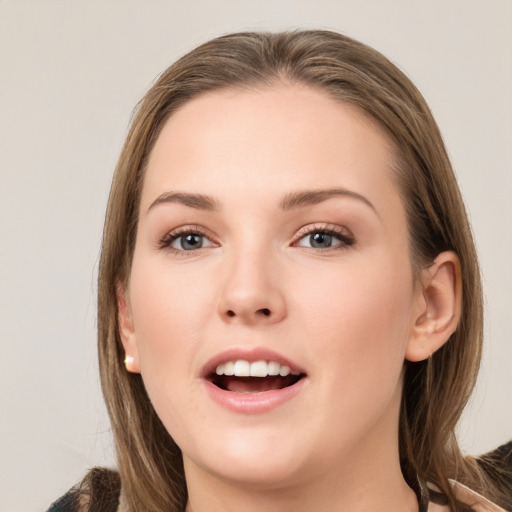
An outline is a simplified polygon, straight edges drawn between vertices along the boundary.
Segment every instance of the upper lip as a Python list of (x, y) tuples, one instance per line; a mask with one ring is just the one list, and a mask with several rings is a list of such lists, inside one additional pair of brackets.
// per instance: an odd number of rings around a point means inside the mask
[(201, 378), (207, 378), (214, 374), (218, 365), (231, 361), (244, 360), (249, 362), (264, 361), (274, 361), (283, 366), (288, 366), (294, 372), (301, 374), (306, 374), (305, 370), (293, 361), (286, 357), (271, 349), (260, 347), (255, 348), (235, 348), (224, 351), (212, 357), (203, 367), (201, 374)]

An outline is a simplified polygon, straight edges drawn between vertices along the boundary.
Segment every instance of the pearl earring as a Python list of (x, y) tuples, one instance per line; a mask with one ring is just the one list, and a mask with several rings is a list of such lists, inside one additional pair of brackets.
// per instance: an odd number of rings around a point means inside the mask
[(131, 371), (130, 367), (134, 361), (134, 360), (133, 356), (131, 356), (127, 355), (125, 358), (124, 363), (128, 371)]

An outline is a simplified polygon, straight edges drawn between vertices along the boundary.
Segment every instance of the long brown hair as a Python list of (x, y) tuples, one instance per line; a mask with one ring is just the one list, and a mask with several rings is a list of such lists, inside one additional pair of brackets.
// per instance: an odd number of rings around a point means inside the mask
[(506, 505), (508, 499), (484, 477), (472, 460), (462, 457), (454, 433), (455, 426), (474, 386), (480, 362), (482, 339), (482, 293), (477, 257), (463, 202), (438, 128), (424, 99), (405, 75), (376, 50), (347, 37), (330, 31), (297, 31), (280, 33), (239, 33), (217, 38), (202, 45), (180, 59), (160, 76), (138, 106), (114, 175), (106, 217), (99, 271), (98, 309), (98, 338), (102, 388), (111, 420), (123, 490), (124, 505), (128, 511), (184, 511), (187, 493), (180, 451), (160, 421), (149, 400), (140, 375), (127, 373), (123, 364), (124, 353), (118, 331), (116, 289), (128, 282), (136, 235), (139, 203), (146, 162), (164, 123), (180, 106), (201, 94), (219, 89), (263, 87), (282, 80), (311, 86), (337, 100), (357, 107), (377, 120), (394, 144), (398, 157), (395, 172), (408, 216), (412, 260), (416, 270), (428, 264), (442, 251), (454, 250), (460, 258), (463, 287), (462, 314), (459, 326), (448, 342), (427, 361), (406, 364), (400, 422), (400, 454), (403, 474), (409, 485), (418, 491), (418, 480), (435, 484), (446, 494), (454, 511), (458, 507), (447, 479), (454, 478)]

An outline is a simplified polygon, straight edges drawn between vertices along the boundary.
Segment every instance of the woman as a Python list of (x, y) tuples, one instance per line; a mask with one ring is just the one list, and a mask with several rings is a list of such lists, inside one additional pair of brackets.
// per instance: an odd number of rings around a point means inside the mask
[[(313, 510), (496, 510), (512, 506), (505, 473), (488, 458), (482, 462), (462, 457), (453, 431), (473, 388), (480, 360), (482, 335), (482, 299), (477, 259), (463, 203), (438, 129), (421, 95), (399, 70), (375, 50), (334, 32), (307, 31), (276, 34), (235, 34), (212, 40), (186, 55), (164, 73), (140, 103), (116, 169), (107, 211), (99, 276), (98, 326), (101, 379), (116, 443), (121, 489), (119, 511)], [(115, 474), (94, 472), (86, 482), (79, 509), (106, 495), (97, 479), (120, 485)], [(118, 508), (116, 491), (104, 510)]]

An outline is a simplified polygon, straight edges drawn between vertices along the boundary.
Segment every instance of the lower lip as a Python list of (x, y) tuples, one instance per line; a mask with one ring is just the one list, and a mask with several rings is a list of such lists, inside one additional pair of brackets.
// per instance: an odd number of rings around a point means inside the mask
[(271, 411), (286, 403), (298, 395), (303, 388), (305, 383), (306, 377), (302, 377), (299, 381), (292, 385), (281, 389), (254, 393), (243, 393), (227, 391), (220, 388), (209, 381), (204, 381), (206, 388), (210, 396), (216, 403), (229, 410), (237, 413), (246, 414), (260, 414)]

